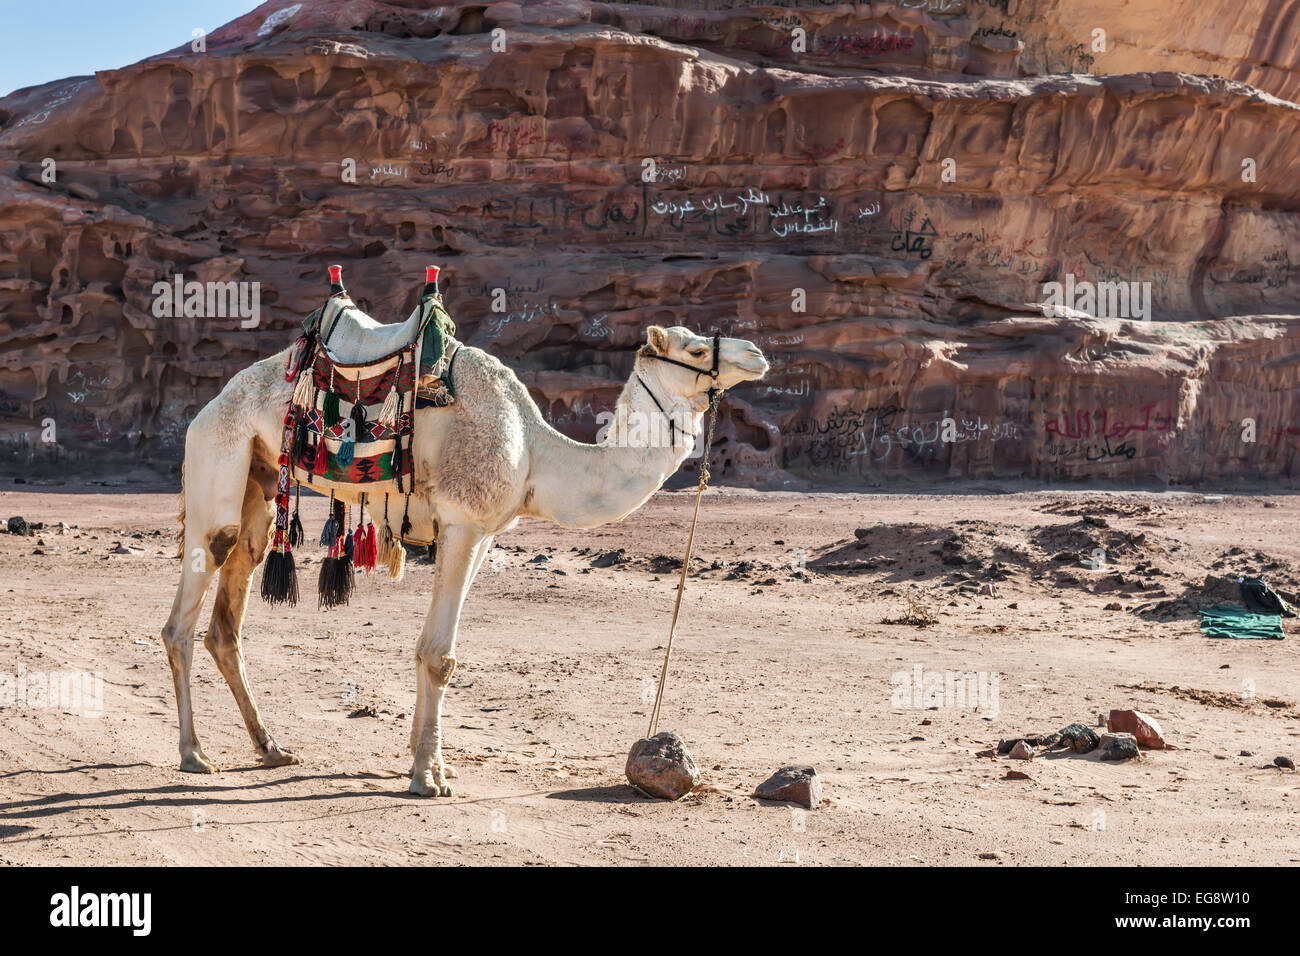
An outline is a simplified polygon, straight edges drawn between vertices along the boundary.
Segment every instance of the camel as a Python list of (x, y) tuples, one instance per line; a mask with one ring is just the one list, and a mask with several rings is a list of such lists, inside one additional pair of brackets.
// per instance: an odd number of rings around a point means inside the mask
[[(714, 385), (722, 389), (762, 378), (769, 366), (760, 349), (744, 339), (702, 337), (683, 327), (650, 327), (615, 407), (614, 422), (600, 444), (586, 444), (569, 439), (549, 425), (517, 376), (496, 358), (477, 348), (461, 345), (453, 371), (457, 400), (446, 408), (420, 408), (415, 417), (414, 492), (410, 499), (411, 543), (437, 543), (431, 605), (416, 646), (416, 697), (411, 734), (410, 792), (421, 795), (451, 797), (453, 771), (443, 762), (441, 716), (445, 692), (456, 668), (457, 629), (464, 600), (497, 535), (514, 527), (521, 517), (545, 519), (566, 527), (588, 528), (619, 521), (643, 505), (691, 453)], [(182, 574), (163, 636), (175, 684), (182, 772), (211, 773), (218, 770), (202, 751), (194, 726), (190, 682), (195, 626), (213, 574), (221, 572), (205, 644), (229, 686), (264, 767), (301, 763), (299, 756), (278, 744), (265, 727), (249, 685), (241, 649), (241, 633), (253, 572), (267, 556), (273, 530), (278, 454), (293, 383), (283, 379), (288, 349), (240, 371), (196, 416), (187, 430), (180, 499)], [(634, 423), (661, 422), (665, 413), (679, 425), (674, 442), (646, 441)], [(350, 335), (398, 338), (402, 326), (378, 324), (367, 317)], [(364, 484), (336, 490), (338, 499), (357, 504)], [(717, 341), (717, 377), (710, 378)]]

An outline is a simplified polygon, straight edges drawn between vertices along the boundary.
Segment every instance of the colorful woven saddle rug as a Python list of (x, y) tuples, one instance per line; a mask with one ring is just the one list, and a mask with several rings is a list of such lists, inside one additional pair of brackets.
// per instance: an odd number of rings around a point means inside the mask
[(294, 478), (324, 488), (341, 485), (367, 485), (367, 492), (409, 494), (413, 469), (412, 445), (416, 407), (443, 407), (454, 402), (454, 388), (449, 373), (455, 326), (437, 295), (422, 299), (413, 337), (391, 352), (364, 363), (341, 361), (330, 349), (331, 336), (356, 308), (346, 294), (336, 295), (304, 321), (304, 332), (291, 355), (286, 377), (297, 375), (293, 404), (298, 416), (290, 457)]
[[(275, 532), (263, 575), (261, 594), (268, 602), (297, 604), (298, 588), (292, 549), (304, 541), (298, 506), (302, 482), (331, 493), (330, 515), (320, 542), (329, 549), (321, 569), (319, 588), (322, 608), (348, 602), (355, 567), (369, 571), (381, 563), (395, 579), (402, 576), (405, 552), (401, 540), (410, 532), (409, 505), (414, 469), (414, 411), (426, 407), (445, 407), (455, 401), (452, 371), (459, 345), (453, 337), (456, 328), (436, 291), (424, 295), (405, 327), (378, 325), (358, 310), (344, 291), (339, 291), (303, 321), (303, 333), (291, 349), (284, 379), (297, 382), (284, 421), (277, 488)], [(351, 322), (364, 352), (382, 352), (364, 361), (347, 361), (329, 348), (334, 332)], [(364, 488), (354, 533), (350, 509), (333, 495), (341, 487)], [(389, 519), (389, 496), (404, 496), (400, 534), (393, 533)], [(378, 537), (373, 521), (366, 523), (367, 500), (375, 505), (383, 495), (383, 530)], [(290, 495), (292, 482), (297, 482), (293, 511), (290, 516)]]

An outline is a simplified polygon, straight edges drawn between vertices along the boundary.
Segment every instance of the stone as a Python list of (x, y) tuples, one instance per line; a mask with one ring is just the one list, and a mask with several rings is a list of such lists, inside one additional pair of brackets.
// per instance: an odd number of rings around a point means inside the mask
[(768, 800), (794, 802), (808, 809), (816, 809), (822, 800), (822, 784), (814, 768), (808, 765), (792, 765), (781, 768), (756, 788), (755, 797)]
[(1108, 732), (1103, 734), (1099, 742), (1100, 756), (1102, 760), (1123, 760), (1141, 756), (1134, 735), (1122, 732)]
[(1031, 760), (1035, 755), (1035, 751), (1025, 740), (1019, 740), (1012, 748), (1009, 754), (1010, 758), (1020, 760)]
[(29, 533), (30, 529), (27, 521), (22, 516), (13, 516), (8, 519), (6, 530), (12, 534), (25, 536)]
[(590, 562), (590, 566), (594, 568), (606, 568), (620, 564), (626, 560), (625, 553), (625, 549), (621, 548), (613, 551), (606, 552), (598, 556)]
[(1160, 725), (1154, 718), (1135, 710), (1111, 709), (1106, 726), (1109, 730), (1131, 734), (1135, 737), (1139, 746), (1149, 749), (1164, 749), (1166, 745)]
[(1295, 765), (1292, 759), (1286, 756), (1279, 756), (1274, 758), (1273, 764), (1282, 769), (1286, 769), (1295, 770)]
[[(1210, 481), (1293, 478), (1300, 399), (1300, 290), (1293, 251), (1300, 228), (1300, 58), (1290, 18), (1226, 0), (1101, 7), (1040, 0), (882, 4), (803, 3), (794, 15), (813, 42), (800, 54), (749, 0), (448, 4), (321, 0), (260, 7), (210, 32), (205, 53), (182, 48), (135, 63), (0, 96), (0, 301), (12, 363), (0, 371), (6, 421), (23, 421), (34, 445), (46, 415), (57, 420), (59, 452), (179, 462), (188, 421), (251, 358), (283, 351), (328, 289), (320, 263), (342, 258), (347, 286), (381, 322), (408, 315), (430, 260), (444, 265), (446, 301), (462, 339), (516, 368), (545, 417), (572, 438), (593, 441), (650, 321), (752, 337), (775, 363), (765, 381), (729, 391), (719, 418), (714, 480), (781, 488), (802, 478), (857, 485), (893, 478)], [(230, 317), (155, 317), (153, 283), (182, 275), (188, 282), (261, 282), (261, 324), (249, 330)], [(1073, 309), (1044, 307), (1044, 283), (1061, 276), (1092, 285), (1119, 274), (1150, 279), (1152, 322), (1092, 319)], [(1271, 401), (1254, 443), (1222, 424), (1264, 393)], [(504, 57), (483, 54), (490, 33), (504, 22), (524, 38)], [(1098, 56), (1077, 46), (1098, 21), (1124, 40)], [(956, 181), (939, 182), (935, 151), (950, 141), (959, 155)], [(816, 308), (762, 311), (800, 287)], [(951, 411), (957, 439), (922, 445)], [(40, 183), (41, 157), (60, 157), (57, 185)], [(1240, 156), (1258, 165), (1259, 186), (1242, 184)], [(1128, 433), (1106, 445), (1095, 437), (1121, 419)], [(637, 175), (646, 157), (659, 161), (651, 183)], [(140, 354), (157, 355), (160, 367), (139, 375)], [(339, 175), (342, 158), (356, 158), (355, 182)], [(675, 480), (693, 485), (691, 459)]]
[(1013, 780), (1028, 780), (1032, 779), (1028, 773), (1012, 769), (1009, 769), (1006, 773), (1004, 779)]
[(1099, 739), (1097, 734), (1092, 728), (1080, 723), (1073, 723), (1062, 729), (1058, 733), (1060, 744), (1067, 746), (1076, 753), (1086, 753), (1090, 752), (1098, 747)]
[(675, 801), (700, 784), (701, 775), (683, 740), (676, 732), (660, 732), (653, 737), (640, 739), (631, 747), (625, 768), (628, 781), (652, 796)]

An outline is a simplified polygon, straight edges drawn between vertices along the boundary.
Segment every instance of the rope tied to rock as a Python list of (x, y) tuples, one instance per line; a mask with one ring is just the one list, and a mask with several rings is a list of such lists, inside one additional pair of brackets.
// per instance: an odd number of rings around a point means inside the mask
[(646, 738), (654, 737), (657, 731), (667, 673), (693, 546), (693, 540), (699, 513), (702, 496), (711, 477), (708, 466), (710, 452), (712, 447), (719, 400), (723, 392), (715, 387), (709, 389), (709, 418), (701, 461), (697, 494), (678, 586), (665, 654)]

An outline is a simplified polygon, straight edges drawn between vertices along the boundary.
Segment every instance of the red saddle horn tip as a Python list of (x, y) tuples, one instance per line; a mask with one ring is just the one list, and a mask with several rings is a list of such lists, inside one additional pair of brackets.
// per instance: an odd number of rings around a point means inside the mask
[(438, 278), (440, 270), (439, 266), (434, 265), (426, 267), (426, 282), (436, 282)]
[(342, 267), (339, 265), (332, 265), (328, 267), (329, 278), (332, 283), (340, 283), (341, 279)]

